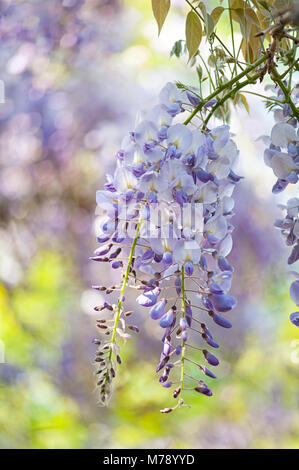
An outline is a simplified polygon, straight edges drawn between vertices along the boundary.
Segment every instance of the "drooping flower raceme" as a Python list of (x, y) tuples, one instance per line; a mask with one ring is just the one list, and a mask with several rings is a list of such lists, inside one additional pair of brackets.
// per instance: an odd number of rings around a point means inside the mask
[[(264, 159), (266, 164), (271, 167), (275, 175), (278, 179), (272, 189), (272, 193), (276, 194), (282, 191), (290, 184), (297, 184), (299, 171), (299, 136), (298, 121), (292, 114), (292, 110), (289, 104), (285, 103), (274, 107), (274, 113), (276, 122), (272, 130), (269, 140), (270, 146), (264, 151)], [(286, 245), (292, 247), (291, 253), (288, 259), (288, 264), (290, 265), (296, 262), (299, 258), (299, 199), (296, 197), (289, 199), (286, 205), (279, 206), (285, 213), (284, 219), (277, 219), (274, 225), (281, 230), (282, 235), (285, 239)], [(299, 281), (297, 280), (291, 284), (290, 293), (292, 299), (299, 307)], [(291, 95), (292, 102), (296, 105), (299, 97), (299, 84), (293, 88)], [(291, 322), (299, 327), (299, 312), (295, 312), (290, 315)], [(278, 99), (284, 98), (282, 91), (278, 88)], [(299, 274), (293, 271), (292, 274), (299, 279)]]
[[(116, 157), (116, 167), (114, 175), (108, 175), (104, 190), (97, 191), (97, 202), (100, 215), (100, 229), (98, 235), (99, 246), (92, 259), (110, 264), (112, 269), (121, 269), (120, 284), (111, 287), (99, 286), (93, 287), (108, 294), (119, 293), (115, 303), (107, 301), (95, 309), (102, 312), (103, 317), (98, 320), (98, 325), (105, 337), (95, 341), (98, 345), (96, 361), (101, 404), (107, 404), (112, 390), (112, 382), (116, 372), (116, 363), (121, 363), (119, 340), (129, 338), (129, 331), (139, 331), (135, 325), (127, 325), (127, 318), (132, 312), (127, 312), (125, 306), (125, 290), (130, 288), (139, 291), (136, 300), (138, 306), (146, 307), (149, 316), (161, 327), (162, 349), (156, 370), (160, 377), (159, 381), (165, 388), (172, 388), (173, 397), (177, 399), (176, 405), (160, 411), (166, 413), (184, 404), (183, 390), (192, 390), (210, 397), (212, 392), (202, 379), (189, 374), (188, 366), (197, 365), (201, 373), (211, 378), (216, 377), (208, 367), (216, 367), (220, 361), (209, 350), (219, 347), (210, 330), (210, 323), (229, 329), (231, 324), (225, 315), (236, 306), (236, 301), (229, 293), (233, 270), (226, 258), (232, 247), (232, 225), (230, 221), (233, 214), (234, 202), (232, 196), (235, 185), (240, 179), (233, 171), (239, 152), (230, 137), (229, 126), (225, 125), (204, 131), (194, 125), (191, 129), (180, 121), (180, 115), (184, 110), (198, 104), (197, 94), (183, 92), (172, 83), (168, 83), (160, 92), (160, 103), (143, 115), (132, 132), (124, 139)], [(189, 359), (193, 349), (199, 357), (199, 363)], [(194, 346), (191, 341), (195, 333), (199, 336)]]

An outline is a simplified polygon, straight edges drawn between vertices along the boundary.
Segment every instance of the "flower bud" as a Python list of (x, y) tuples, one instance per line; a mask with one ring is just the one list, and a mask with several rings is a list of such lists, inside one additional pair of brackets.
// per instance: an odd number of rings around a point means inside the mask
[(206, 350), (202, 350), (203, 354), (206, 360), (210, 365), (217, 366), (219, 364), (219, 360), (213, 355)]
[(161, 317), (159, 324), (162, 328), (167, 328), (171, 326), (173, 322), (174, 318), (174, 314), (173, 309), (171, 309)]
[(164, 298), (161, 300), (155, 305), (151, 308), (150, 313), (151, 318), (155, 320), (160, 319), (163, 315), (165, 311), (165, 306), (167, 302), (168, 301)]

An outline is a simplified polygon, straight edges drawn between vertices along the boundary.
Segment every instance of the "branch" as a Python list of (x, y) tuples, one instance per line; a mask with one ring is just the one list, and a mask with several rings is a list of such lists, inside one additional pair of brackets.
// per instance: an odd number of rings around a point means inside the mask
[(247, 85), (252, 83), (256, 81), (259, 77), (260, 75), (258, 72), (257, 74), (243, 82), (239, 83), (235, 88), (225, 95), (222, 99), (218, 101), (209, 114), (205, 120), (203, 124), (203, 126), (202, 130), (206, 129), (207, 124), (214, 113), (217, 109), (221, 106), (239, 90)]
[(280, 75), (280, 79), (282, 80), (293, 68), (294, 67), (295, 67), (299, 60), (299, 59), (298, 59), (294, 61), (282, 75)]
[(257, 34), (256, 36), (259, 36), (266, 33), (266, 32), (270, 32), (273, 40), (267, 49), (266, 52), (268, 59), (264, 66), (260, 78), (261, 82), (267, 73), (271, 74), (275, 68), (276, 64), (274, 60), (275, 56), (279, 51), (279, 43), (284, 37), (293, 41), (295, 45), (299, 45), (299, 40), (295, 37), (288, 34), (284, 27), (290, 22), (290, 13), (289, 9), (285, 9), (282, 11), (278, 11), (276, 15), (277, 18), (275, 24), (269, 28), (265, 31)]
[(245, 76), (267, 60), (268, 60), (268, 55), (264, 55), (258, 59), (255, 63), (247, 67), (245, 70), (229, 81), (221, 86), (211, 94), (205, 99), (198, 104), (198, 105), (190, 115), (185, 121), (184, 123), (185, 125), (189, 123), (198, 112), (202, 109), (204, 105), (224, 90), (228, 88), (232, 85), (239, 81), (241, 78)]

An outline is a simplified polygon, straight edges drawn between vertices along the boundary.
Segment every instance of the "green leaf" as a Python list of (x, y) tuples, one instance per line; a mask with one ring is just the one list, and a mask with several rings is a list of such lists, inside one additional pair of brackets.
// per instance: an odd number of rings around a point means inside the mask
[(152, 8), (154, 16), (158, 25), (158, 35), (160, 34), (161, 30), (166, 18), (170, 8), (170, 0), (152, 0)]
[(192, 11), (190, 11), (187, 16), (186, 21), (186, 26), (185, 30), (186, 38), (186, 43), (187, 49), (189, 53), (189, 61), (197, 53), (199, 45), (200, 45), (202, 37), (202, 26), (200, 20), (196, 14)]
[(233, 10), (232, 14), (232, 18), (239, 23), (240, 28), (241, 32), (242, 35), (245, 40), (248, 40), (250, 34), (251, 28), (251, 19), (248, 21), (247, 17), (245, 16), (245, 12), (242, 8), (237, 8)]
[(250, 110), (249, 112), (249, 107), (246, 97), (242, 94), (240, 93), (239, 95), (246, 110), (249, 115)]
[(215, 25), (216, 25), (220, 18), (224, 10), (224, 7), (220, 6), (219, 6), (215, 8), (214, 9), (211, 13), (211, 17), (213, 18), (214, 24)]
[(241, 49), (246, 62), (252, 63), (256, 61), (260, 53), (261, 45), (259, 38), (255, 36), (258, 31), (257, 27), (253, 24), (251, 28), (251, 31), (250, 36), (248, 41), (247, 42), (244, 38), (242, 41)]
[(260, 22), (256, 14), (252, 8), (246, 8), (245, 10), (245, 14), (246, 18), (258, 27), (260, 27)]
[(199, 2), (197, 7), (199, 7), (202, 13), (202, 14), (204, 17), (205, 18), (207, 14), (207, 12), (205, 4), (201, 1)]
[(252, 0), (252, 2), (257, 9), (258, 10), (260, 10), (260, 8), (258, 0)]
[(185, 91), (189, 88), (181, 82), (180, 81), (176, 81), (176, 85), (179, 89), (183, 89)]
[(262, 0), (258, 0), (258, 3), (265, 9), (270, 12), (271, 11), (270, 7), (267, 3), (266, 1)]
[(206, 26), (206, 35), (208, 39), (214, 31), (214, 25), (215, 27), (214, 21), (211, 15), (209, 14), (207, 14), (207, 18), (205, 26)]
[(199, 64), (196, 68), (196, 70), (198, 77), (199, 82), (201, 82), (203, 75), (203, 71), (201, 66)]
[(230, 3), (230, 8), (231, 10), (238, 9), (244, 9), (244, 1), (242, 0), (232, 0), (228, 3)]
[(203, 2), (199, 2), (198, 6), (200, 9), (202, 13), (204, 21), (205, 26), (205, 30), (207, 38), (209, 38), (213, 32), (214, 30), (214, 22), (213, 17), (209, 14), (207, 12), (205, 4)]
[(215, 56), (211, 54), (212, 55), (209, 55), (208, 59), (208, 63), (209, 67), (214, 68), (216, 67), (217, 60)]
[(170, 53), (170, 57), (172, 57), (174, 55), (178, 58), (179, 58), (182, 52), (182, 40), (179, 40), (175, 42)]
[(234, 106), (236, 106), (238, 102), (240, 97), (238, 91), (233, 98), (233, 102)]

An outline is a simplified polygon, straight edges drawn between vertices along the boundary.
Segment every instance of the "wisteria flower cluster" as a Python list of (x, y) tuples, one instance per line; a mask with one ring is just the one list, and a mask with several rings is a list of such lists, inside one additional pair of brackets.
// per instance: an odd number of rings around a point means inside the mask
[[(187, 373), (187, 367), (196, 365), (203, 374), (211, 378), (216, 378), (214, 374), (204, 363), (214, 367), (220, 362), (208, 349), (219, 347), (212, 335), (209, 322), (224, 328), (231, 328), (231, 323), (224, 315), (235, 307), (236, 301), (229, 293), (233, 270), (226, 258), (232, 247), (232, 225), (230, 221), (233, 214), (234, 202), (232, 196), (235, 185), (241, 178), (232, 171), (238, 156), (238, 151), (230, 136), (229, 126), (225, 125), (209, 130), (196, 127), (191, 128), (181, 122), (180, 116), (185, 110), (198, 105), (199, 98), (195, 90), (186, 92), (169, 82), (162, 90), (159, 97), (159, 104), (139, 118), (134, 131), (125, 137), (116, 157), (116, 169), (114, 175), (108, 175), (104, 190), (97, 191), (97, 202), (100, 215), (99, 248), (94, 252), (93, 260), (109, 264), (112, 269), (120, 269), (122, 273), (120, 283), (113, 286), (93, 286), (98, 290), (117, 296), (115, 303), (107, 301), (102, 305), (94, 308), (102, 314), (97, 325), (105, 336), (94, 341), (98, 346), (95, 362), (99, 365), (97, 372), (101, 404), (107, 404), (112, 393), (112, 383), (116, 373), (116, 363), (121, 364), (119, 339), (128, 339), (130, 330), (138, 332), (138, 327), (126, 324), (131, 312), (125, 308), (125, 290), (130, 288), (140, 291), (136, 299), (138, 305), (149, 309), (149, 316), (161, 326), (162, 350), (156, 370), (160, 375), (159, 381), (165, 388), (172, 388), (173, 397), (177, 399), (176, 405), (160, 411), (167, 413), (184, 404), (183, 391), (192, 390), (209, 397), (213, 393), (202, 379)], [(189, 353), (193, 351), (199, 356), (198, 362), (191, 359)], [(195, 333), (200, 336), (193, 345), (191, 340)], [(215, 103), (207, 103), (208, 108)]]
[[(276, 177), (278, 178), (272, 190), (274, 194), (281, 192), (290, 184), (297, 184), (299, 171), (299, 136), (298, 121), (293, 115), (291, 107), (287, 102), (282, 105), (274, 106), (274, 111), (276, 122), (271, 132), (270, 145), (264, 152), (264, 159), (266, 164), (271, 167)], [(282, 234), (285, 239), (286, 245), (292, 247), (291, 253), (288, 259), (289, 266), (299, 260), (299, 199), (295, 197), (288, 200), (287, 204), (278, 206), (285, 212), (285, 218), (276, 220), (275, 227), (279, 228)], [(290, 294), (293, 301), (299, 306), (299, 280), (295, 280), (291, 285), (290, 290)], [(291, 93), (292, 102), (296, 105), (299, 97), (299, 83), (293, 89)], [(299, 327), (299, 312), (295, 312), (290, 315), (291, 322)], [(283, 99), (283, 93), (279, 87), (277, 95), (278, 99)], [(293, 271), (291, 273), (298, 278), (299, 274)]]

